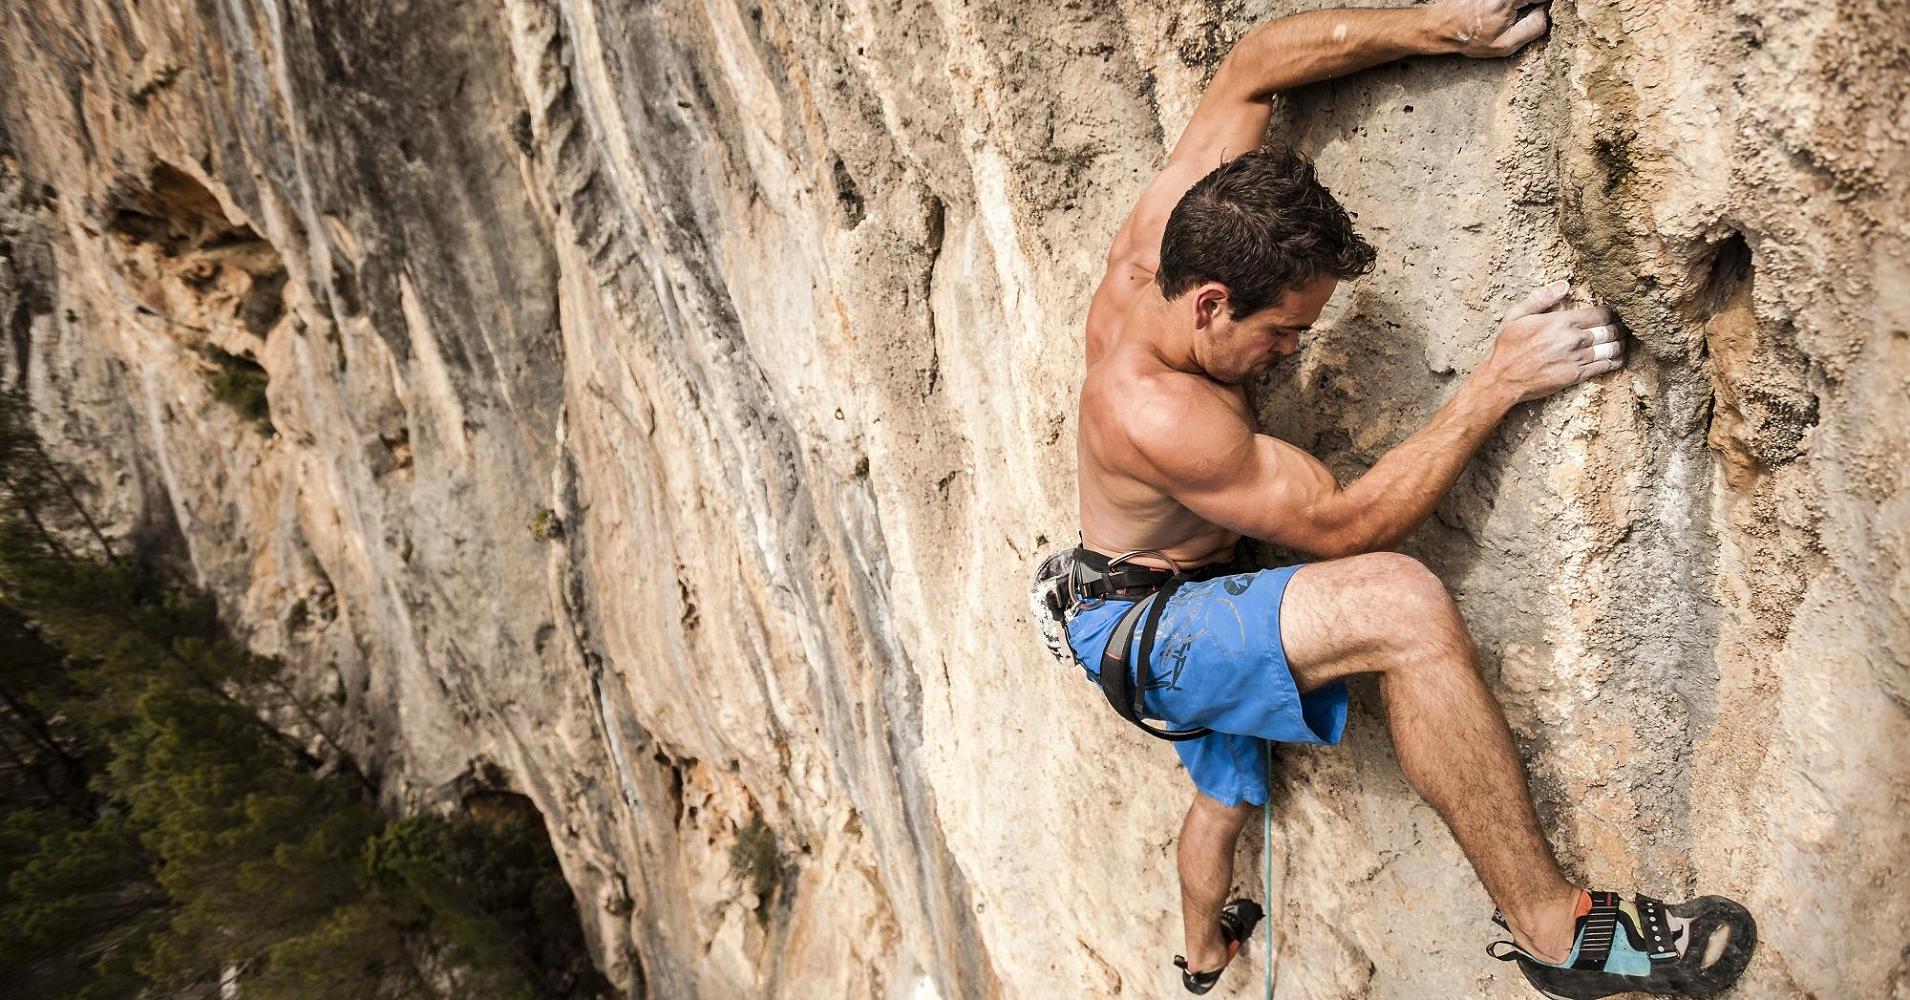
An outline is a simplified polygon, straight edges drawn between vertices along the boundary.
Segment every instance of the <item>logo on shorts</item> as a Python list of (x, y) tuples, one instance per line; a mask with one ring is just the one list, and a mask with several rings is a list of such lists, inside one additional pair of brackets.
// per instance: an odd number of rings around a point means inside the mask
[(1230, 595), (1238, 596), (1246, 592), (1251, 586), (1251, 577), (1245, 575), (1222, 577), (1223, 586)]

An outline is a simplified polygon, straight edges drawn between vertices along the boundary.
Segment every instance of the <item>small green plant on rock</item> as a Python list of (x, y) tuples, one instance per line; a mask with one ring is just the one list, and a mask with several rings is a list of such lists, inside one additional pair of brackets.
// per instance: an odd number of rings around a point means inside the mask
[(729, 855), (731, 874), (743, 882), (757, 898), (756, 914), (760, 923), (766, 924), (769, 917), (768, 901), (782, 879), (782, 861), (776, 835), (760, 814), (753, 814), (749, 823), (739, 829), (736, 841), (730, 846)]
[(273, 431), (267, 394), (268, 377), (263, 367), (252, 359), (208, 346), (204, 353), (216, 366), (208, 375), (208, 383), (213, 397), (253, 423), (262, 434), (271, 435)]
[(530, 534), (535, 540), (543, 542), (552, 540), (562, 536), (562, 525), (552, 508), (541, 506), (536, 509), (529, 523)]

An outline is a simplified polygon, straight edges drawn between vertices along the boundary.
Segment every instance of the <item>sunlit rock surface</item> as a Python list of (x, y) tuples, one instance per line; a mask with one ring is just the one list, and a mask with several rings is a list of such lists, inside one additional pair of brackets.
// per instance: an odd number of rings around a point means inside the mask
[[(1298, 3), (724, 2), (33, 0), (0, 11), (0, 303), (7, 382), (28, 381), (44, 432), (89, 473), (116, 533), (187, 559), (258, 648), (290, 658), (400, 804), (424, 802), (473, 766), (493, 765), (544, 812), (605, 971), (634, 997), (1052, 997), (1174, 995), (1180, 929), (1172, 843), (1191, 790), (1170, 751), (1116, 720), (1081, 676), (1046, 659), (1025, 618), (1024, 583), (1039, 552), (1074, 539), (1073, 419), (1084, 311), (1109, 239), (1234, 37)], [(1910, 20), (1901, 1), (1554, 2), (1550, 41), (1506, 64), (1417, 59), (1294, 94), (1275, 129), (1312, 152), (1381, 255), (1263, 395), (1264, 424), (1353, 477), (1427, 417), (1487, 347), (1497, 313), (1535, 284), (1566, 273), (1629, 320), (1637, 342), (1622, 374), (1518, 411), (1409, 547), (1450, 582), (1475, 627), (1485, 667), (1527, 750), (1543, 816), (1574, 876), (1666, 897), (1724, 891), (1760, 913), (1764, 945), (1737, 997), (1887, 997), (1908, 991), (1910, 744), (1910, 461)], [(1282, 752), (1272, 835), (1281, 997), (1527, 997), (1515, 971), (1483, 956), (1490, 906), (1446, 830), (1401, 779), (1365, 684), (1344, 748)], [(270, 431), (212, 398), (218, 350), (264, 367)], [(1259, 939), (1216, 995), (1262, 995)], [(1242, 840), (1237, 880), (1258, 897), (1264, 859), (1257, 829)]]

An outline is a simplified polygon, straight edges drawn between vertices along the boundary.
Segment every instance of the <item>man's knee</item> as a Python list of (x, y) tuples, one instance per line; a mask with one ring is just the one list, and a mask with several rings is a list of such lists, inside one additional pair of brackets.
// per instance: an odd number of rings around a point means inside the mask
[(1434, 655), (1439, 648), (1469, 649), (1470, 642), (1452, 599), (1438, 577), (1417, 560), (1399, 553), (1380, 551), (1309, 565), (1297, 573), (1281, 612), (1281, 631), (1289, 666), (1303, 691), (1351, 672), (1388, 672), (1398, 669), (1413, 669), (1429, 660), (1445, 661), (1453, 658)]
[(1237, 832), (1259, 807), (1243, 802), (1229, 807), (1206, 793), (1197, 790), (1190, 808), (1190, 814), (1197, 814), (1198, 820), (1216, 827)]
[(1428, 642), (1469, 643), (1463, 621), (1449, 592), (1437, 575), (1414, 557), (1394, 552), (1378, 552), (1351, 557), (1361, 563), (1359, 574), (1371, 597), (1371, 605), (1384, 615), (1386, 637), (1422, 654)]

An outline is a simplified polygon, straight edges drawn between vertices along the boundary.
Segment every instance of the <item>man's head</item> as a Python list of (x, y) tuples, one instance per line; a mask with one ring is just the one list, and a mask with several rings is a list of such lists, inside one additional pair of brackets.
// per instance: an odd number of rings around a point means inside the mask
[(1311, 162), (1289, 149), (1265, 146), (1223, 163), (1190, 188), (1170, 214), (1164, 233), (1156, 279), (1164, 298), (1189, 308), (1195, 329), (1195, 354), (1208, 374), (1223, 382), (1238, 383), (1269, 368), (1275, 358), (1295, 351), (1299, 334), (1316, 319), (1339, 281), (1370, 272), (1376, 252), (1355, 233), (1347, 213), (1317, 179)]

